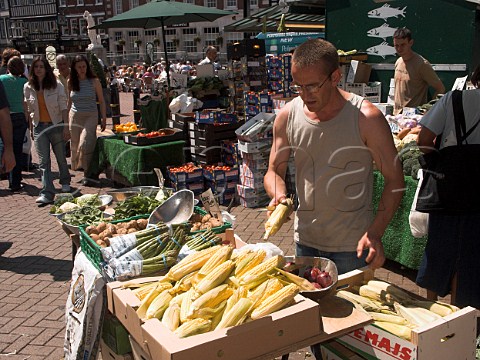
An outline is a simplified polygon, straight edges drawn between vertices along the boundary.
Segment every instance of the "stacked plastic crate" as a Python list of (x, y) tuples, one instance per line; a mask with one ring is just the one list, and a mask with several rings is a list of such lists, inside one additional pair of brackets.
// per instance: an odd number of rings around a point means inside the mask
[(189, 122), (194, 122), (195, 118), (195, 113), (171, 113), (171, 117), (168, 121), (168, 126), (169, 128), (182, 130), (183, 136), (183, 140), (185, 141), (184, 152), (185, 162), (191, 162), (190, 142), (188, 130), (190, 130), (188, 126)]
[(203, 171), (205, 190), (211, 189), (217, 200), (220, 205), (227, 205), (235, 196), (235, 190), (239, 180), (239, 167), (234, 168), (224, 165), (205, 165), (203, 167)]
[(203, 169), (200, 167), (198, 167), (192, 163), (188, 163), (180, 167), (167, 166), (167, 174), (170, 181), (170, 186), (176, 191), (183, 189), (189, 189), (194, 193), (196, 197), (200, 195), (204, 190), (204, 184)]
[(245, 118), (248, 120), (252, 118), (261, 112), (268, 113), (273, 113), (273, 93), (265, 90), (259, 93), (252, 91), (246, 92), (244, 100), (245, 104)]
[(283, 54), (278, 56), (274, 55), (267, 55), (266, 60), (267, 73), (268, 83), (268, 88), (271, 93), (277, 94), (283, 97), (290, 97), (291, 93), (289, 89), (292, 81), (291, 70), (291, 64), (292, 54)]
[(237, 185), (237, 192), (239, 196), (240, 203), (246, 207), (259, 207), (267, 205), (270, 199), (264, 188), (263, 179), (268, 167), (268, 161), (272, 144), (274, 114), (260, 113), (246, 123), (236, 131), (238, 139), (238, 149), (241, 154), (242, 160), (240, 167), (240, 184)]

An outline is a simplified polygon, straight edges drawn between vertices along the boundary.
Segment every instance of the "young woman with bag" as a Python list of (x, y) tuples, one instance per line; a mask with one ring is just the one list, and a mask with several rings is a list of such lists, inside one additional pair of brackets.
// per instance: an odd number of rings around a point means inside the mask
[(64, 140), (69, 140), (70, 134), (66, 124), (68, 120), (67, 101), (64, 87), (54, 74), (49, 62), (43, 57), (36, 57), (32, 64), (28, 83), (24, 87), (24, 96), (28, 111), (31, 134), (39, 159), (39, 167), (42, 174), (42, 188), (36, 202), (40, 204), (45, 204), (53, 202), (55, 194), (55, 189), (53, 183), (51, 168), (50, 148), (52, 148), (56, 158), (60, 175), (60, 183), (62, 187), (62, 192), (69, 192), (71, 179), (65, 153)]

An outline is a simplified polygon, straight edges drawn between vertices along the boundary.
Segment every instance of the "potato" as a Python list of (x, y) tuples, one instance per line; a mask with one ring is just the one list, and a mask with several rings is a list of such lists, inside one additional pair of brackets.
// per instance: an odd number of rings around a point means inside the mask
[(131, 228), (137, 229), (137, 224), (136, 220), (132, 220), (128, 222), (128, 229), (133, 229)]
[(110, 238), (106, 237), (108, 238), (104, 238), (104, 243), (105, 241), (106, 246), (110, 246)]
[(108, 238), (112, 237), (113, 234), (112, 233), (109, 229), (107, 229), (101, 234), (103, 234), (103, 238), (109, 237)]
[(95, 242), (97, 243), (97, 244), (103, 248), (107, 246), (105, 242), (101, 240), (99, 240)]
[(212, 226), (213, 227), (218, 227), (222, 226), (222, 222), (218, 219), (214, 218), (211, 218), (209, 222)]
[(208, 222), (212, 217), (210, 214), (207, 214), (203, 216), (201, 222), (204, 223)]
[(96, 242), (96, 241), (101, 240), (101, 239), (98, 234), (96, 234), (92, 233), (91, 235), (90, 233), (90, 236), (92, 239), (93, 240)]
[(128, 230), (124, 228), (120, 228), (122, 229), (118, 229), (117, 234), (119, 235), (123, 235), (127, 234), (127, 232)]
[(109, 223), (109, 224), (106, 225), (106, 229), (110, 231), (112, 233), (116, 232), (116, 229), (114, 224)]
[(100, 222), (97, 226), (97, 233), (99, 233), (103, 232), (106, 228), (107, 224), (104, 222)]
[(138, 230), (135, 228), (129, 228), (127, 231), (128, 234), (137, 232)]
[(141, 230), (145, 229), (147, 227), (148, 221), (147, 219), (138, 219), (136, 220), (137, 226), (137, 228)]
[(97, 233), (96, 227), (94, 225), (91, 225), (87, 226), (85, 230), (87, 234), (91, 235), (89, 234), (93, 233)]

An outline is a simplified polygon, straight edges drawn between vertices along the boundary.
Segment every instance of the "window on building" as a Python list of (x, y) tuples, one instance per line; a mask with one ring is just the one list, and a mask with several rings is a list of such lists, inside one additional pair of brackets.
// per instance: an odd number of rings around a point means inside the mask
[(196, 28), (185, 28), (181, 30), (184, 35), (194, 35), (198, 32), (196, 32)]
[(204, 0), (204, 6), (209, 7), (211, 7), (216, 8), (217, 6), (217, 0)]
[(130, 9), (132, 9), (139, 6), (139, 0), (130, 0)]
[(114, 31), (114, 40), (116, 41), (120, 41), (118, 40), (122, 39), (122, 32), (120, 32), (116, 31), (115, 33)]
[(185, 3), (195, 4), (195, 0), (183, 0), (184, 4)]
[[(96, 23), (99, 24), (103, 23), (104, 19), (103, 17), (98, 17)], [(100, 29), (98, 30), (99, 34), (105, 34), (105, 29)]]
[(176, 52), (176, 45), (171, 41), (167, 41), (166, 44), (166, 48), (167, 52)]
[(176, 34), (176, 30), (174, 29), (165, 29), (165, 34), (166, 36), (171, 35), (175, 36)]
[(70, 29), (66, 26), (61, 26), (61, 34), (64, 35), (70, 35)]
[(1, 39), (5, 39), (7, 38), (7, 34), (6, 29), (5, 27), (6, 23), (2, 17), (0, 24), (0, 37)]
[(7, 5), (7, 1), (5, 0), (0, 0), (0, 10), (6, 10), (7, 8), (6, 3)]
[(243, 39), (244, 37), (243, 33), (235, 32), (227, 32), (226, 34), (225, 32), (226, 38), (226, 44), (234, 43), (239, 41)]
[(122, 0), (115, 0), (115, 5), (114, 10), (117, 15), (122, 13), (123, 11), (122, 4)]
[(211, 46), (209, 45), (216, 46), (217, 46), (216, 39), (219, 35), (219, 28), (217, 27), (210, 27), (208, 28), (204, 28), (205, 40), (204, 45), (207, 46)]
[(19, 6), (20, 4), (20, 0), (12, 0), (11, 2), (11, 6)]
[(77, 0), (77, 6), (83, 6), (84, 4), (84, 0)]
[(79, 19), (79, 34), (82, 35), (86, 35), (87, 33), (87, 24), (85, 19)]
[(70, 23), (71, 33), (72, 35), (76, 35), (79, 34), (78, 26), (78, 22), (77, 19), (70, 19)]
[(196, 42), (192, 39), (190, 40), (184, 40), (183, 45), (184, 43), (184, 51), (189, 52), (197, 52), (197, 47)]
[(225, 7), (231, 9), (237, 9), (237, 0), (225, 0)]
[(253, 8), (258, 8), (258, 0), (249, 0), (250, 2), (250, 6), (251, 10)]
[(103, 0), (95, 0), (95, 4), (98, 5), (102, 5), (103, 4)]
[(157, 34), (157, 30), (145, 30), (145, 36), (156, 36)]
[(59, 6), (62, 7), (66, 7), (67, 3), (66, 5), (66, 0), (60, 0), (59, 2)]

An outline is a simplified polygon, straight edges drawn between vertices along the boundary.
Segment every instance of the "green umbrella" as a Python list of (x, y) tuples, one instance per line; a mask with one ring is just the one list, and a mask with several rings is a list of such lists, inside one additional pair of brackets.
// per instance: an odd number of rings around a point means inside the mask
[(94, 29), (123, 28), (141, 28), (148, 29), (160, 27), (162, 30), (162, 36), (167, 67), (167, 80), (168, 86), (170, 86), (169, 69), (169, 65), (166, 46), (165, 26), (186, 23), (208, 21), (213, 21), (226, 15), (233, 15), (237, 12), (222, 10), (211, 7), (205, 7), (181, 2), (162, 0), (153, 0), (153, 1), (134, 8), (124, 13), (115, 16), (104, 21), (100, 24), (91, 28)]

